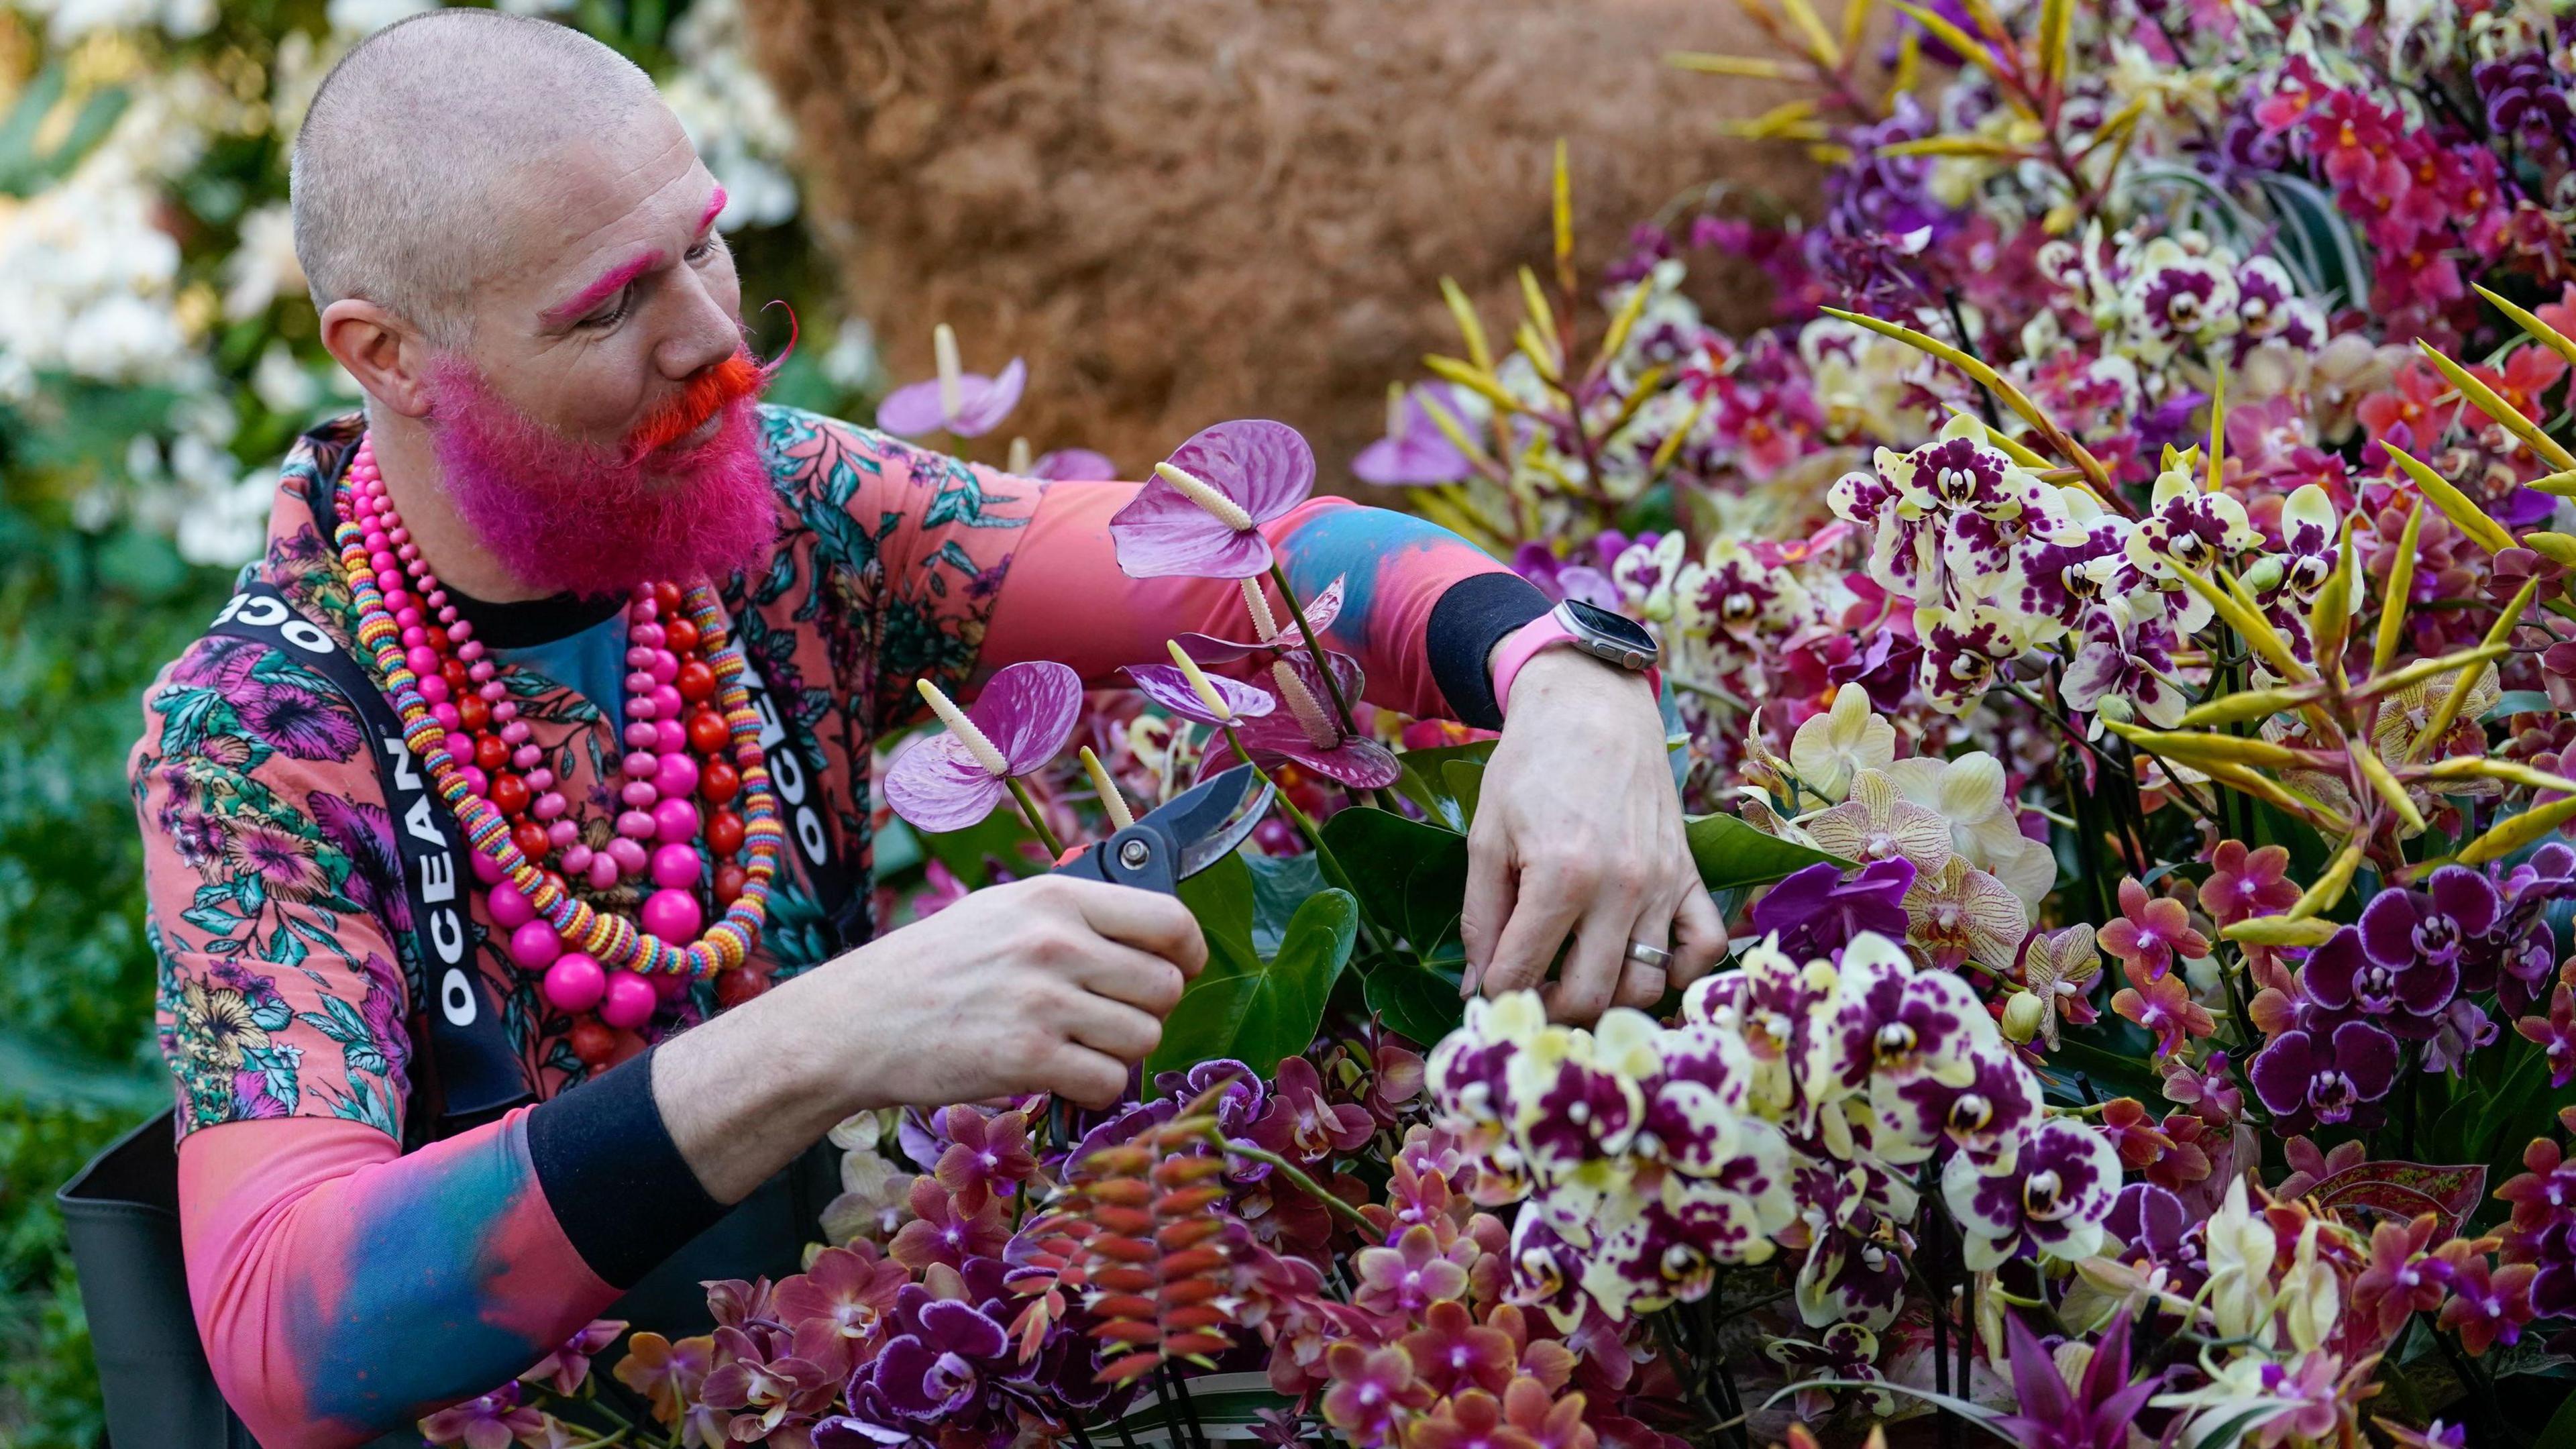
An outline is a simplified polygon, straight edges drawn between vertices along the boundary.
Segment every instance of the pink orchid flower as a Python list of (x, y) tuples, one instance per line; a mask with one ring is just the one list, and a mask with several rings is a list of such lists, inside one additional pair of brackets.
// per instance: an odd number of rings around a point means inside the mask
[(882, 785), (892, 810), (917, 828), (932, 831), (958, 831), (983, 821), (1006, 795), (1008, 780), (1038, 771), (1060, 751), (1071, 734), (1082, 703), (1081, 677), (1070, 667), (1050, 661), (1030, 661), (1007, 666), (992, 677), (971, 707), (962, 711), (926, 679), (920, 689), (949, 732), (921, 739), (894, 760)]
[(1121, 568), (1132, 578), (1176, 576), (1246, 578), (1268, 571), (1274, 565), (1271, 546), (1258, 527), (1287, 513), (1308, 497), (1315, 482), (1315, 457), (1300, 433), (1285, 424), (1264, 420), (1240, 420), (1216, 424), (1186, 441), (1108, 524)]
[(1016, 406), (1026, 386), (1026, 369), (1022, 359), (1013, 358), (998, 376), (965, 373), (961, 368), (955, 333), (943, 322), (933, 331), (937, 376), (893, 390), (881, 403), (876, 421), (880, 431), (913, 439), (943, 430), (959, 439), (980, 436), (998, 425)]

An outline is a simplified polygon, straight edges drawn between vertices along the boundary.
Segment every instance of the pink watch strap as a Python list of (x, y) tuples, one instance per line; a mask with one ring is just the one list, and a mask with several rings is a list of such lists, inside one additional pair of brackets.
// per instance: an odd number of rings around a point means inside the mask
[[(1557, 644), (1579, 644), (1578, 636), (1552, 611), (1530, 621), (1506, 636), (1496, 647), (1492, 669), (1494, 694), (1498, 711), (1507, 717), (1512, 685), (1521, 669), (1542, 650)], [(1660, 668), (1649, 667), (1641, 672), (1651, 691), (1661, 696)], [(1604, 664), (1616, 669), (1615, 662), (1604, 660)]]
[(1552, 611), (1530, 621), (1506, 636), (1497, 647), (1493, 667), (1493, 687), (1497, 709), (1507, 717), (1511, 687), (1522, 667), (1541, 650), (1555, 644), (1576, 642), (1573, 632)]

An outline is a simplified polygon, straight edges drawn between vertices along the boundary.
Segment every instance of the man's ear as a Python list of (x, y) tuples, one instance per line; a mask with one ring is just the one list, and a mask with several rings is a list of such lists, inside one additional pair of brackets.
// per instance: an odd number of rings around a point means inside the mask
[(322, 345), (375, 402), (409, 418), (425, 418), (431, 406), (425, 379), (430, 350), (423, 335), (405, 319), (378, 304), (359, 298), (344, 298), (329, 305), (319, 316)]

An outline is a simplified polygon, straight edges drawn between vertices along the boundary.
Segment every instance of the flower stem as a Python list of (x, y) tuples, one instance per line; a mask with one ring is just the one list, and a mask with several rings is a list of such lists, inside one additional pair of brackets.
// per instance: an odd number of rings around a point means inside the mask
[(1364, 1231), (1374, 1233), (1378, 1229), (1364, 1214), (1339, 1197), (1326, 1191), (1301, 1169), (1280, 1155), (1238, 1140), (1225, 1139), (1212, 1125), (1207, 1130), (1209, 1141), (1228, 1154), (1243, 1157), (1269, 1165), (1293, 1185), (1350, 1220)]
[(1284, 569), (1274, 558), (1270, 573), (1324, 682), (1339, 722), (1346, 733), (1355, 736), (1359, 733), (1349, 706), (1343, 695), (1337, 678), (1300, 601), (1294, 592)]
[(1005, 782), (1027, 822), (1047, 853), (1050, 863), (1060, 860), (1064, 853), (1064, 846), (1045, 822), (1042, 811), (1019, 777), (1008, 777)]

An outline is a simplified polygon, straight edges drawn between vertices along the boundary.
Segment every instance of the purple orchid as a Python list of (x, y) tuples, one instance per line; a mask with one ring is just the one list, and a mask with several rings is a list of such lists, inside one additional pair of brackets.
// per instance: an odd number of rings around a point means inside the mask
[[(1311, 660), (1302, 654), (1273, 661), (1271, 673), (1288, 708), (1237, 724), (1237, 737), (1256, 763), (1266, 767), (1286, 762), (1358, 789), (1384, 788), (1401, 776), (1401, 766), (1394, 754), (1376, 741), (1344, 731), (1327, 701), (1331, 698)], [(1343, 699), (1359, 698), (1364, 678), (1356, 661), (1338, 653), (1329, 654)], [(1211, 774), (1238, 763), (1231, 751), (1211, 751), (1202, 756), (1201, 773)]]
[(431, 1445), (463, 1444), (468, 1449), (505, 1449), (525, 1435), (543, 1432), (544, 1417), (536, 1408), (522, 1404), (519, 1384), (514, 1381), (490, 1393), (443, 1409), (419, 1421), (420, 1432)]
[(899, 1290), (896, 1320), (903, 1331), (886, 1343), (872, 1366), (871, 1379), (897, 1413), (920, 1424), (939, 1421), (974, 1403), (985, 1390), (987, 1378), (1008, 1371), (1011, 1345), (1005, 1325), (967, 1303), (933, 1298), (927, 1289), (913, 1283)]
[(1615, 611), (1622, 606), (1619, 589), (1610, 576), (1610, 563), (1627, 545), (1627, 536), (1611, 529), (1595, 537), (1595, 558), (1576, 556), (1560, 560), (1546, 544), (1534, 541), (1520, 545), (1510, 560), (1511, 568), (1553, 600), (1572, 599)]
[(1119, 564), (1130, 577), (1253, 577), (1273, 567), (1273, 549), (1258, 527), (1286, 514), (1309, 496), (1315, 481), (1315, 457), (1302, 435), (1285, 424), (1264, 420), (1239, 420), (1214, 425), (1186, 441), (1108, 524)]
[[(2327, 1021), (2356, 1016), (2374, 1019), (2397, 1036), (2418, 1039), (2434, 1035), (2461, 979), (2456, 954), (2404, 955), (2394, 963), (2377, 958), (2366, 948), (2363, 930), (2346, 925), (2315, 949), (2299, 970), (2299, 980), (2310, 1001), (2325, 1009)], [(2401, 892), (2387, 892), (2375, 898), (2363, 919), (2387, 902), (2398, 901), (2397, 911), (2408, 911)], [(2383, 926), (2394, 912), (2383, 912)]]
[(519, 1376), (522, 1381), (547, 1383), (556, 1393), (569, 1395), (577, 1392), (589, 1375), (592, 1359), (616, 1340), (629, 1325), (623, 1320), (594, 1320), (572, 1335), (545, 1358)]
[(2278, 1034), (2249, 1064), (2249, 1075), (2259, 1098), (2275, 1117), (2275, 1130), (2284, 1135), (2303, 1133), (2313, 1126), (2352, 1120), (2390, 1092), (2398, 1065), (2398, 1043), (2389, 1033), (2368, 1021), (2350, 1020), (2335, 1026), (2329, 1039), (2322, 1030), (2295, 1029)]
[(1752, 920), (1756, 935), (1778, 933), (1777, 948), (1795, 961), (1824, 958), (1864, 931), (1900, 940), (1909, 928), (1903, 901), (1917, 874), (1912, 862), (1900, 857), (1870, 863), (1846, 878), (1841, 867), (1830, 863), (1811, 864), (1780, 881), (1753, 907)]
[[(1273, 656), (1304, 652), (1303, 636), (1292, 621), (1280, 621), (1270, 614), (1270, 605), (1264, 596), (1255, 617), (1255, 633), (1268, 632), (1256, 640), (1232, 640), (1196, 631), (1177, 634), (1174, 639), (1199, 665), (1212, 667), (1259, 655)], [(1328, 586), (1303, 603), (1304, 617), (1320, 639), (1338, 617), (1343, 605), (1345, 577), (1337, 575)], [(1258, 581), (1246, 581), (1245, 588), (1258, 591)]]
[(1026, 386), (1026, 368), (1022, 359), (1013, 358), (998, 377), (962, 372), (954, 332), (943, 322), (934, 331), (937, 377), (895, 389), (881, 403), (876, 421), (880, 431), (915, 439), (941, 430), (960, 438), (978, 437), (994, 428), (1014, 409)]
[(2163, 1273), (2165, 1289), (2187, 1298), (2197, 1293), (2207, 1276), (2203, 1227), (2176, 1193), (2153, 1183), (2137, 1182), (2123, 1186), (2105, 1223), (2105, 1231), (2124, 1246), (2112, 1256), (2133, 1268)]
[(1997, 1419), (1994, 1426), (2026, 1449), (2123, 1449), (2131, 1442), (2134, 1419), (2161, 1385), (2160, 1376), (2131, 1382), (2128, 1317), (2120, 1317), (2098, 1340), (2079, 1383), (2068, 1385), (2046, 1349), (2013, 1312), (2005, 1315), (2016, 1412)]
[(1010, 664), (992, 677), (971, 707), (962, 711), (925, 679), (921, 690), (949, 731), (922, 739), (894, 760), (881, 787), (890, 806), (906, 821), (923, 830), (952, 832), (984, 820), (1004, 797), (1009, 779), (1037, 771), (1057, 754), (1071, 734), (1082, 703), (1081, 677), (1068, 666), (1046, 660)]
[(1457, 482), (1469, 476), (1472, 465), (1432, 418), (1429, 407), (1437, 407), (1455, 423), (1462, 415), (1455, 388), (1427, 383), (1402, 393), (1391, 407), (1388, 435), (1363, 449), (1350, 464), (1353, 473), (1367, 483), (1395, 486), (1433, 485)]
[(2496, 930), (2504, 903), (2492, 882), (2479, 870), (2447, 865), (2433, 872), (2425, 890), (2382, 891), (2364, 907), (2358, 924), (2362, 945), (2370, 960), (2393, 971), (2415, 968), (2419, 963), (2450, 968), (2474, 990), (2488, 983), (2476, 978), (2492, 976)]

